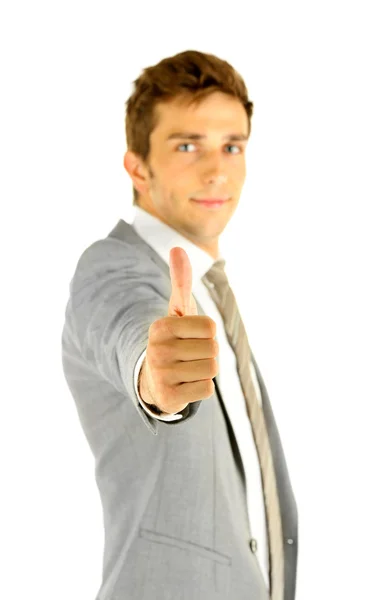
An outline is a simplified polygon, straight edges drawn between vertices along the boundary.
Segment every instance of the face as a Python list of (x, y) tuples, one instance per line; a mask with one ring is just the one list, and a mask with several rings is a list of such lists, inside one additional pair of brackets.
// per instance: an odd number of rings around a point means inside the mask
[[(144, 164), (140, 157), (129, 151), (125, 154), (124, 165), (140, 195), (139, 205), (148, 212), (176, 230), (216, 259), (219, 254), (218, 243), (219, 237), (234, 213), (239, 201), (246, 174), (245, 153), (247, 141), (236, 136), (248, 137), (249, 129), (248, 117), (240, 101), (221, 92), (216, 92), (201, 101), (199, 105), (188, 106), (184, 98), (157, 105), (158, 124), (150, 135), (150, 152), (148, 164)], [(207, 208), (194, 201), (194, 199), (230, 198), (218, 208)], [(168, 139), (175, 133), (181, 133), (179, 138)], [(194, 140), (189, 134), (196, 134)], [(230, 135), (238, 137), (230, 139)]]

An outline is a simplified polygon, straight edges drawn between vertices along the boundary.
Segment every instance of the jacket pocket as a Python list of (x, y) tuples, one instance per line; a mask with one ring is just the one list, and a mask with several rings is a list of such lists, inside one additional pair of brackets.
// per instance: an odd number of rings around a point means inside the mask
[(200, 556), (223, 565), (230, 566), (232, 561), (231, 558), (226, 555), (200, 545), (173, 537), (142, 528), (139, 531), (139, 536), (149, 541), (179, 548), (187, 550)]

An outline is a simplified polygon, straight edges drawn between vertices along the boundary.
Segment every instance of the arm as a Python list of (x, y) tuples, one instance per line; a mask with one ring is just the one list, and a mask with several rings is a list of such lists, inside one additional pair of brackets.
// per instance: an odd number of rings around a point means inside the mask
[[(142, 405), (136, 393), (134, 378), (134, 370), (139, 358), (147, 347), (149, 326), (156, 320), (167, 314), (167, 278), (158, 266), (136, 247), (119, 240), (105, 238), (94, 243), (85, 250), (78, 261), (74, 276), (70, 284), (70, 300), (68, 305), (73, 337), (85, 361), (117, 390), (130, 398), (147, 427), (155, 436), (159, 433), (157, 416), (151, 417)], [(201, 402), (189, 404), (187, 412), (180, 420), (168, 421), (161, 421), (164, 426), (180, 426), (195, 415)]]

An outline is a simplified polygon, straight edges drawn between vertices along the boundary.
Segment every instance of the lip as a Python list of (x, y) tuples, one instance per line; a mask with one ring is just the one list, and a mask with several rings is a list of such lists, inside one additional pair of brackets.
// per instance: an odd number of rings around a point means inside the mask
[(209, 207), (219, 207), (229, 201), (229, 199), (225, 200), (221, 199), (211, 199), (197, 200), (193, 198), (191, 200), (200, 205), (206, 206)]
[(217, 203), (221, 202), (222, 203), (223, 203), (229, 200), (229, 198), (214, 198), (198, 199), (192, 198), (193, 201), (198, 202)]

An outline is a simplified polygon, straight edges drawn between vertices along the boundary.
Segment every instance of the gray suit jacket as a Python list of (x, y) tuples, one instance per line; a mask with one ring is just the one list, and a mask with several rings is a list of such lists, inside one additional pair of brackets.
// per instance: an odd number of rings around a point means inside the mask
[[(108, 236), (93, 243), (81, 254), (71, 281), (62, 337), (62, 360), (65, 377), (76, 405), (81, 425), (95, 460), (95, 476), (102, 503), (105, 537), (102, 581), (96, 600), (265, 600), (269, 598), (251, 539), (246, 497), (246, 476), (235, 437), (215, 378), (215, 392), (211, 398), (189, 404), (182, 420), (171, 422), (158, 421), (146, 414), (135, 395), (133, 373), (137, 360), (147, 345), (149, 327), (154, 320), (166, 316), (171, 292), (169, 267), (126, 221), (120, 220)], [(283, 526), (285, 562), (285, 600), (295, 600), (298, 541), (298, 524), (297, 509), (277, 428), (263, 379), (252, 354), (259, 382), (277, 477)], [(205, 314), (196, 300), (199, 314)]]

